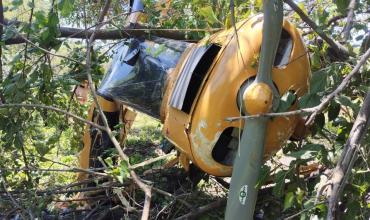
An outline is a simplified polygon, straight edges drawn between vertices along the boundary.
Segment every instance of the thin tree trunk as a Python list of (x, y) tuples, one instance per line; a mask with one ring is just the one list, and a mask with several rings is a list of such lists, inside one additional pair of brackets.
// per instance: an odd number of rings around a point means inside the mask
[(338, 205), (337, 204), (347, 180), (349, 175), (356, 160), (360, 149), (361, 142), (365, 135), (370, 123), (370, 90), (369, 90), (363, 104), (351, 130), (350, 135), (347, 141), (340, 158), (329, 180), (332, 185), (331, 189), (328, 195), (329, 207), (327, 218), (328, 220), (337, 219), (336, 214)]

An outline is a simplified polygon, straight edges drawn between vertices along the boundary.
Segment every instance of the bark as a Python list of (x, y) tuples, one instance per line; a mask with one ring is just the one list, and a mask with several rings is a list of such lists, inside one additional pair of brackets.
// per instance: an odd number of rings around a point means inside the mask
[(324, 33), (313, 20), (312, 20), (301, 10), (297, 4), (295, 4), (293, 0), (284, 0), (301, 18), (304, 22), (308, 24), (318, 35), (332, 47), (339, 57), (340, 57), (345, 60), (351, 55), (347, 48), (335, 41)]
[(204, 206), (198, 208), (194, 210), (193, 210), (187, 214), (184, 215), (177, 218), (175, 219), (178, 220), (191, 219), (195, 219), (201, 215), (210, 211), (217, 209), (226, 205), (226, 199), (220, 199), (216, 201)]
[(348, 40), (350, 36), (350, 32), (352, 28), (354, 16), (354, 10), (356, 6), (356, 0), (351, 0), (351, 2), (349, 4), (348, 10), (347, 21), (346, 25), (344, 29), (344, 40)]
[[(2, 48), (0, 45), (0, 84), (3, 80), (3, 75), (2, 54)], [(0, 23), (3, 23), (4, 21), (4, 17), (3, 2), (4, 1), (0, 0)], [(0, 39), (2, 38), (3, 32), (3, 27), (4, 26), (0, 25)], [(0, 96), (0, 100), (1, 102), (1, 98)]]
[[(118, 30), (119, 29), (111, 30), (98, 30), (96, 31), (90, 29), (86, 30), (77, 28), (63, 27), (59, 28), (61, 38), (66, 38), (83, 39), (90, 38), (93, 33), (95, 32), (95, 39), (102, 40), (115, 40), (127, 38), (132, 37), (146, 37), (148, 38), (153, 36), (173, 39), (176, 40), (189, 40), (187, 36), (189, 33), (194, 32), (204, 31), (205, 30), (191, 29), (187, 30), (165, 29), (155, 29), (144, 26), (139, 26), (135, 29), (129, 29), (125, 28)], [(5, 45), (9, 45), (26, 43), (25, 36), (19, 36), (19, 35), (5, 41)], [(210, 32), (214, 32), (220, 29), (213, 29), (215, 30), (210, 30)], [(198, 40), (197, 38), (192, 40)]]
[(329, 208), (327, 216), (328, 220), (337, 219), (336, 213), (338, 206), (338, 201), (341, 195), (343, 189), (350, 174), (355, 161), (356, 161), (360, 147), (362, 141), (370, 124), (370, 90), (369, 90), (363, 104), (351, 130), (350, 135), (347, 141), (340, 158), (329, 180), (330, 183), (332, 183), (331, 189), (328, 195)]

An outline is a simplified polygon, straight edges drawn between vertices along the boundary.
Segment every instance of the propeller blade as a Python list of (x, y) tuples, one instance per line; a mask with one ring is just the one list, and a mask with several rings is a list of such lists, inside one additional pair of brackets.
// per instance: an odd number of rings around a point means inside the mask
[[(225, 219), (229, 220), (238, 219), (253, 219), (253, 217), (258, 191), (255, 187), (257, 183), (263, 159), (265, 135), (268, 118), (262, 118), (246, 119), (239, 150), (235, 158), (226, 211)], [(271, 77), (273, 61), (274, 61), (281, 33), (283, 18), (283, 4), (282, 0), (264, 0), (264, 13), (263, 34), (262, 45), (257, 76), (253, 84), (267, 84), (269, 88), (272, 92), (275, 100), (279, 95), (274, 87)], [(244, 99), (246, 106), (253, 104)], [(261, 86), (257, 88), (262, 88), (267, 86)], [(248, 87), (245, 91), (248, 93)]]

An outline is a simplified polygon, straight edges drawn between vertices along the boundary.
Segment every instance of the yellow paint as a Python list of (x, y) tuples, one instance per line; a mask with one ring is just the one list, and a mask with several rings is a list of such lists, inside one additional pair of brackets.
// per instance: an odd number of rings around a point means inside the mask
[(271, 90), (270, 86), (264, 83), (252, 83), (246, 90), (243, 95), (244, 104), (245, 106), (246, 112), (252, 115), (265, 113), (269, 112), (272, 106), (273, 94), (272, 90)]
[(180, 163), (185, 170), (185, 171), (189, 171), (189, 168), (190, 162), (187, 156), (185, 155), (187, 154), (181, 153), (180, 152), (179, 161)]
[[(207, 173), (218, 176), (231, 176), (232, 167), (223, 165), (213, 160), (212, 155), (212, 150), (222, 132), (229, 127), (243, 128), (244, 124), (242, 121), (226, 122), (224, 118), (240, 116), (236, 98), (240, 88), (247, 79), (256, 75), (257, 69), (255, 63), (260, 51), (262, 40), (262, 28), (263, 20), (260, 14), (237, 24), (239, 47), (233, 29), (226, 30), (218, 33), (188, 49), (171, 75), (174, 76), (170, 83), (170, 89), (166, 90), (167, 98), (162, 105), (164, 123), (163, 134), (183, 153), (199, 167)], [(204, 81), (191, 110), (190, 115), (169, 106), (168, 99), (178, 75), (190, 51), (197, 46), (202, 45), (206, 42), (218, 44), (222, 46)], [(310, 67), (306, 49), (298, 31), (292, 24), (284, 19), (283, 28), (290, 34), (293, 41), (293, 46), (288, 65), (280, 68), (273, 67), (272, 78), (281, 96), (289, 90), (294, 90), (299, 98), (307, 92), (310, 73)], [(292, 134), (298, 121), (296, 116), (289, 117), (279, 117), (271, 119), (268, 123), (265, 144), (265, 156), (278, 150)], [(290, 109), (296, 109), (295, 105)], [(267, 91), (266, 97), (270, 96)], [(267, 111), (267, 107), (262, 110)]]
[[(90, 156), (91, 146), (92, 142), (90, 134), (90, 129), (91, 129), (89, 125), (86, 125), (84, 132), (83, 140), (83, 144), (84, 146), (79, 155), (79, 159), (80, 167), (84, 169), (89, 169)], [(118, 106), (115, 102), (107, 100), (100, 96), (97, 97), (100, 106), (104, 112), (114, 112), (119, 110)], [(95, 108), (95, 104), (93, 103), (90, 107), (89, 109), (88, 116), (87, 120), (96, 122), (97, 124), (97, 117), (93, 118)], [(87, 178), (87, 174), (85, 173), (79, 173), (77, 178), (79, 181), (83, 180)]]

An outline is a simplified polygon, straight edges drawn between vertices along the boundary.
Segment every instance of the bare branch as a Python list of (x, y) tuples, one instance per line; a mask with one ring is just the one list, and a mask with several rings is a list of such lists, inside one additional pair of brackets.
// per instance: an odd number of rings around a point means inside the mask
[(351, 0), (349, 4), (348, 9), (347, 21), (346, 25), (344, 29), (344, 40), (348, 41), (350, 34), (350, 32), (352, 28), (354, 16), (354, 10), (356, 6), (356, 0)]
[[(91, 74), (91, 51), (95, 38), (96, 32), (103, 26), (98, 24), (96, 28), (93, 32), (87, 42), (86, 68), (86, 72), (91, 91), (94, 101), (96, 107), (103, 122), (105, 129), (105, 131), (109, 137), (117, 151), (119, 155), (128, 165), (130, 169), (130, 162), (128, 157), (123, 151), (119, 143), (113, 134), (110, 128), (107, 120), (98, 101), (97, 96)], [(130, 173), (131, 176), (137, 185), (144, 191), (145, 195), (145, 199), (143, 211), (141, 219), (145, 220), (149, 218), (150, 205), (151, 201), (151, 187), (147, 185), (143, 182), (141, 180), (133, 170), (131, 170)], [(98, 23), (102, 23), (107, 12), (110, 6), (111, 0), (107, 0), (100, 14), (99, 18)]]
[[(3, 80), (3, 73), (2, 56), (2, 48), (0, 45), (0, 84)], [(3, 23), (4, 21), (4, 17), (3, 2), (4, 1), (0, 0), (0, 23)], [(0, 39), (2, 39), (3, 31), (3, 26), (0, 25)], [(2, 101), (1, 98), (3, 97), (0, 97), (0, 101)]]
[(133, 171), (130, 172), (131, 176), (138, 186), (143, 190), (145, 194), (145, 198), (143, 212), (141, 218), (141, 220), (147, 220), (149, 217), (150, 208), (151, 198), (151, 187), (142, 182), (135, 172)]
[(301, 214), (310, 210), (316, 207), (321, 204), (324, 204), (324, 202), (319, 202), (321, 203), (318, 203), (313, 206), (306, 208), (302, 210), (297, 213), (283, 219), (286, 220), (295, 219), (297, 217), (301, 216)]
[(284, 0), (301, 18), (301, 19), (309, 25), (316, 33), (334, 49), (338, 55), (344, 58), (346, 58), (350, 56), (351, 55), (347, 48), (346, 48), (342, 45), (329, 37), (318, 27), (316, 23), (309, 18), (292, 0)]
[(43, 172), (74, 172), (76, 173), (81, 172), (88, 173), (93, 175), (102, 176), (106, 177), (109, 176), (108, 174), (100, 172), (95, 172), (98, 171), (104, 171), (105, 169), (105, 168), (87, 169), (85, 169), (74, 167), (66, 169), (55, 169), (49, 168), (51, 169), (35, 168), (30, 168), (25, 167), (25, 168), (7, 169), (0, 169), (0, 171), (31, 171), (36, 172), (34, 171)]
[(19, 103), (15, 104), (0, 104), (0, 109), (3, 108), (14, 108), (16, 107), (30, 109), (37, 109), (37, 108), (41, 109), (45, 109), (60, 113), (61, 113), (77, 120), (86, 124), (88, 124), (93, 127), (97, 128), (104, 131), (106, 130), (105, 127), (104, 127), (93, 122), (87, 120), (81, 117), (69, 112), (52, 106), (48, 106), (40, 104), (26, 104)]
[[(5, 192), (10, 199), (14, 206), (18, 209), (22, 211), (21, 215), (23, 219), (26, 219), (24, 215), (23, 216), (23, 212), (27, 212), (26, 213), (28, 212), (22, 208), (14, 198), (11, 193), (7, 190), (7, 182), (5, 177), (2, 177), (3, 187)], [(30, 215), (31, 219), (33, 219), (33, 217), (32, 213), (27, 213)]]
[[(190, 40), (186, 37), (190, 34), (188, 33), (197, 32), (206, 32), (213, 33), (222, 30), (221, 28), (217, 28), (201, 29), (197, 28), (193, 29), (172, 29), (152, 27), (142, 25), (138, 24), (135, 29), (130, 28), (97, 30), (93, 30), (93, 28), (99, 25), (103, 25), (109, 23), (114, 17), (106, 21), (99, 22), (94, 25), (84, 29), (68, 27), (60, 27), (59, 30), (60, 34), (59, 38), (66, 38), (85, 39), (86, 37), (90, 38), (95, 32), (95, 39), (104, 40), (116, 40), (133, 37), (149, 37), (154, 36), (168, 38), (176, 40)], [(28, 38), (24, 36), (19, 33), (16, 33), (16, 36), (12, 38), (6, 40), (5, 43), (7, 45), (19, 44), (26, 43)], [(11, 23), (6, 21), (0, 23), (5, 26), (15, 23), (13, 22)], [(20, 24), (22, 22), (15, 22), (16, 24)], [(192, 40), (198, 40), (197, 38)]]
[(172, 194), (157, 188), (153, 187), (152, 188), (153, 191), (163, 195), (171, 198), (175, 200), (176, 201), (178, 201), (184, 205), (189, 209), (193, 209), (193, 206), (184, 200), (183, 200)]
[(167, 154), (154, 158), (149, 159), (140, 163), (132, 165), (131, 168), (132, 169), (136, 169), (141, 167), (146, 166), (161, 160), (166, 159), (172, 156), (174, 156), (177, 154), (175, 153), (170, 153), (168, 154)]
[(192, 219), (197, 217), (205, 213), (213, 210), (223, 206), (226, 204), (226, 199), (220, 199), (207, 205), (203, 206), (191, 211), (191, 212), (178, 218), (175, 219), (177, 220)]
[(341, 83), (332, 93), (327, 96), (322, 100), (320, 105), (317, 106), (318, 110), (313, 113), (309, 118), (306, 123), (306, 125), (309, 125), (313, 123), (316, 116), (319, 114), (329, 105), (330, 101), (343, 91), (349, 84), (352, 78), (358, 73), (360, 69), (366, 62), (370, 56), (370, 47), (366, 52), (366, 53), (362, 55), (359, 61), (349, 74), (345, 77)]

